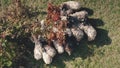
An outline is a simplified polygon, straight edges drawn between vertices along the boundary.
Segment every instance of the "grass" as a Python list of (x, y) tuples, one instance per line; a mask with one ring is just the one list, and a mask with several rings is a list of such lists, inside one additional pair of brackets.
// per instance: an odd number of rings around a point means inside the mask
[[(91, 13), (90, 17), (89, 15), (90, 21), (96, 28), (98, 33), (96, 38), (95, 41), (89, 42), (86, 39), (86, 38), (82, 40), (79, 44), (79, 46), (75, 46), (78, 48), (76, 48), (71, 56), (69, 56), (65, 53), (60, 55), (58, 55), (53, 59), (53, 63), (49, 65), (46, 65), (43, 61), (43, 60), (36, 61), (33, 57), (33, 55), (28, 52), (27, 52), (24, 54), (18, 59), (17, 64), (15, 64), (17, 62), (13, 62), (14, 64), (13, 64), (14, 66), (12, 67), (18, 68), (19, 66), (23, 66), (26, 68), (119, 68), (120, 66), (120, 30), (120, 0), (76, 0), (74, 1), (78, 1), (81, 3), (82, 7), (85, 7), (89, 9)], [(22, 2), (29, 6), (32, 6), (37, 9), (35, 10), (41, 13), (36, 17), (42, 19), (45, 17), (46, 13), (45, 13), (47, 6), (47, 0), (22, 0)], [(68, 0), (52, 0), (54, 4), (59, 4)], [(4, 4), (8, 4), (7, 1), (8, 0), (0, 0), (5, 2), (4, 3)]]

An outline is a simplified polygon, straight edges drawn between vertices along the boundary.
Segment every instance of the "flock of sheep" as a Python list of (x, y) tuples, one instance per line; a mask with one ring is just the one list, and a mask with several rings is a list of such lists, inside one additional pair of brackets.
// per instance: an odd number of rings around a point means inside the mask
[[(97, 34), (97, 33), (93, 26), (88, 22), (87, 23), (88, 17), (88, 12), (84, 10), (80, 11), (76, 11), (80, 9), (81, 9), (80, 3), (75, 1), (66, 1), (68, 2), (63, 2), (60, 6), (60, 19), (66, 21), (70, 22), (68, 23), (67, 24), (67, 28), (66, 26), (63, 32), (65, 36), (66, 37), (69, 39), (65, 41), (69, 43), (68, 44), (65, 45), (67, 46), (62, 46), (62, 44), (60, 44), (57, 40), (53, 39), (51, 41), (53, 45), (54, 46), (50, 46), (44, 42), (46, 40), (43, 38), (40, 37), (42, 36), (35, 37), (37, 36), (32, 35), (33, 41), (35, 43), (34, 52), (34, 58), (37, 60), (43, 59), (43, 61), (47, 64), (53, 63), (52, 62), (53, 57), (58, 53), (59, 54), (65, 53), (63, 52), (66, 51), (70, 56), (72, 52), (72, 48), (70, 48), (69, 44), (70, 41), (68, 41), (72, 38), (69, 37), (74, 36), (78, 42), (79, 41), (84, 37), (84, 34), (86, 34), (88, 38), (88, 41), (93, 41), (95, 38)], [(53, 36), (55, 32), (59, 32), (59, 29), (56, 27), (54, 27), (52, 28), (53, 34), (50, 35)], [(45, 29), (44, 24), (45, 26), (45, 22), (43, 19), (41, 22), (41, 28), (42, 30)]]

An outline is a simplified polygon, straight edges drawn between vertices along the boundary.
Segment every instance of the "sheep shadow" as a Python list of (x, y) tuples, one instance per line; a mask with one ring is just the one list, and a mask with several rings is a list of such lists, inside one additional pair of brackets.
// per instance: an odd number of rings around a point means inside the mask
[[(48, 65), (45, 65), (49, 67), (54, 67), (52, 66), (59, 68), (65, 68), (65, 64), (64, 61), (69, 61), (73, 60), (74, 62), (75, 58), (80, 57), (84, 60), (85, 59), (88, 57), (93, 56), (94, 52), (94, 48), (89, 48), (92, 47), (94, 45), (98, 48), (104, 46), (104, 45), (108, 45), (111, 44), (112, 41), (108, 35), (108, 31), (104, 29), (97, 28), (96, 26), (103, 26), (104, 24), (105, 23), (101, 21), (103, 20), (97, 19), (89, 19), (89, 21), (95, 28), (97, 32), (97, 35), (95, 40), (90, 42), (87, 40), (87, 36), (85, 35), (83, 39), (79, 42), (76, 42), (74, 39), (74, 48), (73, 52), (71, 56), (69, 56), (66, 52), (62, 54), (57, 54), (53, 59), (53, 60), (52, 64)], [(20, 65), (21, 67), (21, 65), (25, 67), (26, 68), (44, 68), (45, 64), (43, 61), (44, 60), (40, 60), (38, 61), (34, 59), (33, 54), (34, 44), (27, 38), (20, 38), (16, 40), (13, 40), (16, 42), (17, 40), (17, 42), (19, 45), (24, 44), (26, 49), (25, 53), (20, 57), (22, 58), (17, 59), (17, 63), (16, 61), (13, 61), (14, 66), (13, 67), (13, 68), (17, 68), (15, 67), (19, 68)], [(30, 53), (30, 54), (27, 53), (31, 52)], [(25, 58), (26, 57), (28, 58)]]
[(75, 38), (74, 41), (74, 47), (75, 45), (73, 52), (71, 56), (70, 56), (66, 53), (58, 55), (53, 59), (53, 62), (50, 66), (49, 64), (50, 68), (52, 66), (56, 66), (58, 68), (65, 68), (65, 64), (64, 61), (68, 61), (66, 62), (73, 60), (75, 60), (75, 58), (80, 57), (84, 60), (85, 59), (88, 57), (93, 56), (94, 56), (94, 46), (93, 45), (97, 46), (95, 47), (97, 48), (101, 47), (105, 45), (110, 45), (112, 41), (108, 35), (109, 32), (107, 30), (103, 29), (97, 28), (97, 26), (103, 26), (104, 24), (104, 22), (102, 20), (98, 19), (89, 19), (90, 24), (94, 26), (97, 32), (97, 35), (95, 40), (90, 42), (87, 40), (87, 36), (85, 35), (83, 39), (79, 42), (75, 42)]
[[(11, 42), (16, 43), (17, 43), (18, 46), (17, 51), (16, 53), (20, 56), (16, 56), (18, 57), (13, 58), (12, 62), (13, 64), (12, 63), (12, 68), (23, 68), (21, 67), (26, 68), (44, 68), (45, 67), (45, 64), (43, 60), (42, 59), (37, 61), (37, 60), (34, 59), (33, 53), (34, 47), (34, 43), (28, 38), (21, 37), (21, 36), (17, 38), (11, 39), (11, 37), (7, 36), (6, 39)], [(62, 55), (56, 55), (55, 59), (54, 57), (53, 59), (53, 63), (49, 65), (46, 65), (47, 66), (51, 67), (55, 66), (59, 68), (64, 68), (65, 66), (64, 62), (63, 64), (63, 59), (61, 58), (65, 56), (63, 54), (62, 57), (60, 56)], [(21, 55), (17, 53), (23, 53)], [(6, 66), (5, 68), (7, 68)]]
[[(87, 58), (87, 57), (94, 56), (94, 48), (90, 48), (93, 47), (94, 44), (96, 47), (97, 48), (101, 47), (105, 45), (110, 45), (112, 41), (110, 37), (108, 35), (108, 30), (97, 28), (99, 26), (104, 26), (104, 22), (100, 19), (89, 18), (87, 21), (88, 22), (96, 29), (97, 33), (97, 35), (94, 41), (89, 42), (87, 39), (87, 38), (86, 34), (83, 39), (79, 42), (76, 42), (75, 39), (73, 40), (75, 41), (74, 44), (75, 47), (74, 48), (72, 55), (70, 56), (66, 53), (65, 53), (61, 55), (59, 55), (55, 57), (53, 63), (49, 66), (56, 66), (58, 68), (65, 68), (65, 63), (62, 61), (69, 61), (73, 60), (78, 57), (81, 57), (83, 60)], [(80, 11), (84, 10), (88, 12), (89, 16), (93, 15), (94, 11), (93, 13), (93, 10), (85, 7), (83, 7), (79, 10), (77, 11)], [(57, 63), (60, 62), (59, 64)]]
[(88, 18), (87, 22), (91, 24), (93, 27), (104, 26), (104, 22), (102, 20), (98, 19)]
[[(108, 35), (108, 31), (103, 29), (100, 29), (96, 28), (97, 34), (96, 39), (93, 41), (89, 41), (91, 42), (87, 41), (87, 37), (85, 35), (85, 38), (80, 42), (79, 43), (81, 44), (77, 45), (78, 47), (77, 46), (74, 53), (78, 54), (73, 56), (77, 57), (81, 57), (82, 59), (86, 59), (88, 57), (93, 56), (94, 52), (94, 46), (93, 46), (94, 44), (96, 48), (102, 47), (102, 46), (111, 44), (112, 41)], [(91, 49), (91, 47), (92, 47), (92, 48)]]
[[(98, 19), (89, 19), (90, 24), (94, 26), (97, 32), (97, 35), (95, 40), (90, 42), (87, 40), (87, 37), (86, 34), (84, 38), (82, 38), (84, 39), (79, 42), (75, 42), (75, 44), (74, 42), (75, 46), (74, 50), (71, 56), (67, 56), (69, 55), (65, 53), (66, 54), (60, 55), (60, 59), (58, 56), (57, 58), (56, 56), (55, 61), (59, 61), (60, 62), (61, 60), (64, 61), (69, 61), (73, 60), (78, 57), (81, 57), (83, 60), (86, 59), (86, 58), (94, 55), (94, 48), (90, 48), (93, 47), (94, 44), (96, 47), (97, 48), (101, 47), (105, 45), (110, 45), (112, 41), (110, 37), (108, 35), (109, 31), (108, 33), (108, 30), (97, 28), (97, 26), (103, 26), (104, 24), (104, 22), (102, 20)], [(56, 64), (58, 63), (53, 62), (54, 65), (59, 68), (59, 67), (63, 65), (63, 66), (66, 64), (63, 64), (64, 62), (60, 65)], [(61, 67), (64, 68), (66, 67)], [(59, 58), (59, 60), (57, 59)]]
[[(73, 52), (71, 56), (69, 56), (66, 52), (62, 54), (57, 54), (53, 59), (53, 60), (52, 64), (48, 65), (46, 65), (47, 66), (51, 68), (54, 66), (57, 68), (65, 68), (65, 64), (64, 61), (69, 61), (73, 60), (74, 62), (75, 58), (80, 57), (84, 60), (85, 59), (88, 57), (93, 56), (94, 52), (94, 48), (90, 48), (90, 46), (95, 45), (97, 48), (102, 47), (102, 46), (111, 44), (112, 41), (108, 35), (108, 31), (104, 29), (96, 28), (99, 26), (103, 26), (104, 24), (105, 23), (101, 20), (99, 19), (95, 19), (91, 18), (87, 20), (89, 21), (88, 22), (93, 26), (94, 26), (97, 32), (97, 35), (95, 40), (90, 42), (87, 40), (87, 36), (85, 35), (83, 39), (79, 42), (76, 42), (76, 40), (74, 40), (74, 48)], [(25, 67), (26, 68), (44, 68), (45, 66), (45, 63), (44, 64), (43, 60), (40, 60), (38, 61), (34, 59), (33, 54), (34, 44), (27, 38), (20, 38), (18, 39), (13, 41), (16, 42), (17, 41), (18, 44), (20, 45), (23, 44), (25, 45), (27, 51), (20, 57), (22, 58), (17, 59), (18, 62), (13, 61), (13, 68), (19, 68), (20, 65), (21, 67), (21, 65)], [(89, 15), (93, 15), (93, 10), (88, 8), (84, 8), (86, 7), (82, 8), (81, 10), (85, 10), (89, 12), (88, 13)], [(43, 12), (40, 12), (40, 14), (44, 14), (43, 15), (47, 13)], [(22, 41), (18, 41), (16, 40), (20, 40)], [(27, 53), (31, 52), (30, 53), (30, 54)], [(26, 57), (28, 58), (25, 58)], [(25, 63), (22, 63), (23, 62)]]

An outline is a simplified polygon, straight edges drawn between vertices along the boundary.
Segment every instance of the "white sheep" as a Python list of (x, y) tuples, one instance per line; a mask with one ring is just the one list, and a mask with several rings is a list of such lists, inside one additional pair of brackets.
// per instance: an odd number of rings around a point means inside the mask
[(80, 12), (76, 12), (72, 14), (70, 14), (70, 16), (76, 18), (80, 21), (85, 22), (88, 16), (88, 12), (86, 11), (78, 11)]
[(75, 1), (66, 1), (68, 2), (63, 2), (62, 5), (63, 7), (64, 5), (68, 6), (69, 9), (77, 10), (81, 8), (81, 6), (79, 2)]
[(82, 23), (78, 25), (80, 29), (84, 30), (85, 34), (87, 34), (88, 38), (88, 41), (93, 41), (95, 38), (97, 34), (96, 30), (93, 28), (94, 27), (89, 24), (85, 24), (85, 25)]
[(42, 50), (43, 61), (47, 64), (50, 64), (52, 61), (52, 57), (48, 54), (44, 48)]
[(61, 14), (62, 16), (71, 14), (71, 12), (72, 14), (74, 10), (79, 10), (81, 7), (79, 2), (75, 1), (66, 1), (68, 2), (63, 2), (61, 5), (60, 10), (61, 8)]
[(60, 44), (57, 40), (53, 40), (53, 43), (55, 47), (59, 54), (62, 54), (64, 51), (64, 46), (63, 48), (62, 44)]
[(35, 41), (34, 53), (34, 57), (37, 61), (38, 60), (42, 58), (42, 45), (39, 41)]
[(71, 28), (71, 30), (74, 36), (77, 40), (78, 41), (79, 41), (83, 38), (84, 34), (83, 31), (78, 28), (73, 28), (75, 27)]
[(54, 57), (56, 54), (56, 52), (54, 48), (48, 45), (45, 45), (44, 47), (46, 51), (48, 54), (49, 55), (52, 57)]

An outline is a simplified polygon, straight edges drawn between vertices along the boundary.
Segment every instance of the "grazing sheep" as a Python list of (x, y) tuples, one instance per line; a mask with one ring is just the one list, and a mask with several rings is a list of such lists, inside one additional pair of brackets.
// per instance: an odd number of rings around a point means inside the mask
[(63, 44), (61, 44), (57, 41), (53, 40), (53, 43), (59, 54), (62, 54), (64, 51), (64, 47), (61, 45)]
[(35, 44), (34, 53), (34, 57), (37, 61), (38, 60), (42, 58), (42, 49), (41, 51), (42, 48), (40, 43), (36, 42)]
[(71, 14), (72, 12), (73, 14), (73, 10), (72, 9), (66, 10), (67, 9), (62, 9), (60, 12), (61, 17), (62, 16), (66, 16)]
[(49, 54), (52, 58), (53, 57), (56, 55), (56, 52), (54, 48), (48, 45), (45, 45), (44, 47), (46, 51), (47, 54), (48, 52), (48, 56)]
[(77, 10), (81, 8), (81, 6), (79, 2), (75, 1), (66, 1), (68, 2), (63, 2), (62, 5), (64, 8), (65, 4), (69, 10), (70, 9)]
[(65, 16), (61, 16), (61, 20), (66, 20), (70, 22), (70, 24), (77, 25), (79, 22), (86, 23), (88, 16), (88, 12), (86, 11), (78, 11), (80, 12), (76, 12), (72, 14)]
[(50, 64), (52, 61), (52, 57), (50, 56), (49, 55), (44, 48), (43, 50), (42, 48), (42, 52), (43, 60), (46, 64)]
[(42, 58), (42, 45), (37, 38), (33, 35), (32, 36), (33, 40), (31, 40), (35, 43), (34, 52), (34, 57), (37, 61), (38, 60)]
[(72, 29), (71, 27), (71, 30), (74, 36), (77, 40), (78, 41), (79, 41), (83, 38), (84, 34), (83, 31), (78, 28), (73, 27)]
[(76, 1), (66, 1), (68, 2), (63, 2), (61, 5), (60, 10), (61, 8), (61, 15), (63, 16), (68, 15), (72, 13), (73, 13), (74, 10), (77, 10), (81, 8), (80, 3)]
[(85, 34), (87, 34), (88, 38), (88, 41), (93, 41), (95, 38), (97, 34), (96, 30), (93, 28), (94, 27), (89, 24), (85, 24), (85, 25), (82, 23), (78, 25), (80, 29), (84, 30)]
[(49, 42), (47, 42), (45, 38), (44, 38), (39, 35), (38, 38), (44, 47), (44, 48), (48, 54), (52, 57), (53, 57), (57, 54), (56, 53), (55, 49), (51, 46)]
[[(37, 37), (33, 35), (32, 38), (33, 36), (33, 41), (35, 44), (34, 53), (34, 57), (37, 61), (38, 60), (42, 58), (43, 58), (43, 61), (47, 64), (53, 63), (52, 62), (53, 58), (56, 54), (56, 53), (60, 54), (64, 53), (64, 51), (68, 53), (68, 55), (71, 55), (74, 49), (77, 48), (74, 46), (79, 44), (78, 43), (83, 37), (85, 33), (88, 37), (88, 41), (93, 41), (95, 38), (97, 34), (97, 33), (93, 26), (89, 24), (88, 19), (88, 12), (83, 10), (84, 11), (80, 11), (83, 9), (80, 9), (81, 7), (79, 2), (73, 1), (68, 1), (63, 3), (59, 6), (55, 6), (50, 3), (48, 3), (48, 8), (47, 15), (48, 13), (46, 21), (44, 20), (40, 20), (42, 21), (38, 24), (40, 24), (40, 29), (46, 34), (42, 34), (43, 36), (38, 35), (40, 34), (36, 34), (38, 38), (35, 38)], [(53, 47), (51, 46), (52, 44), (53, 46)], [(45, 33), (44, 31), (45, 28)]]
[(88, 16), (88, 12), (84, 11), (78, 11), (80, 12), (76, 12), (72, 14), (70, 14), (70, 16), (78, 19), (78, 20), (82, 22), (86, 22)]

